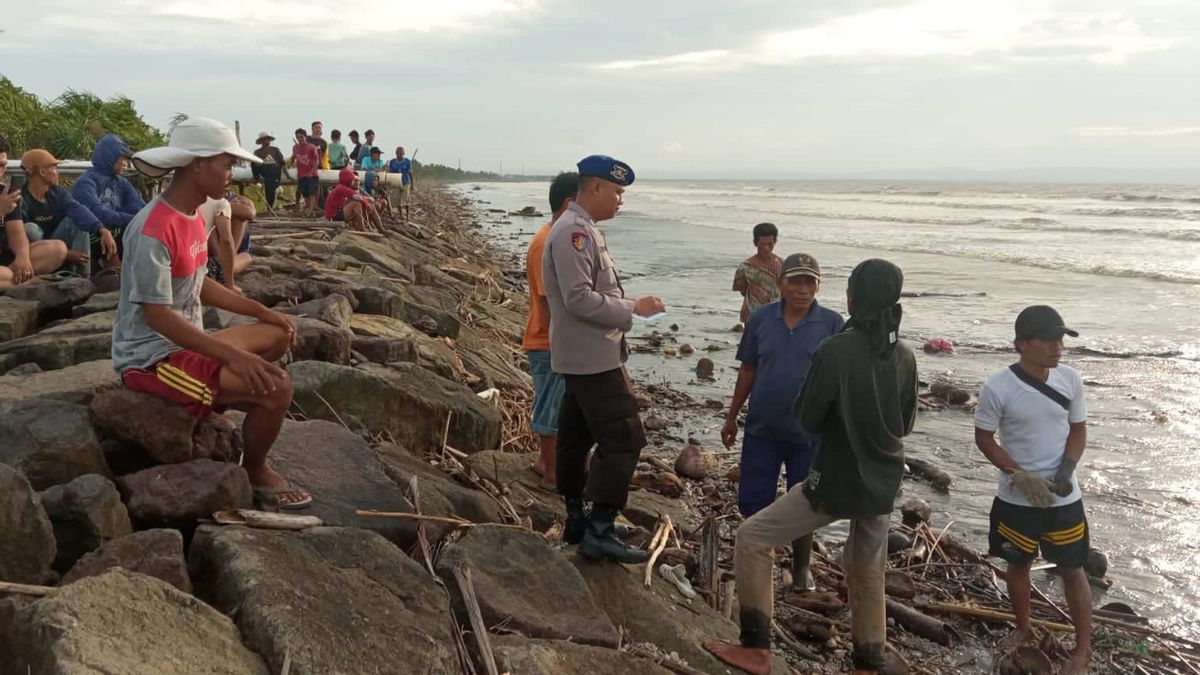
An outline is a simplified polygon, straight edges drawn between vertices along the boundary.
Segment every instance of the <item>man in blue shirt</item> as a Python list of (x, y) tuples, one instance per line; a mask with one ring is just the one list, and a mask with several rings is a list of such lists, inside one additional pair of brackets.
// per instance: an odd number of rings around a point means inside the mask
[(388, 173), (401, 173), (402, 184), (399, 190), (399, 206), (402, 219), (407, 220), (409, 216), (410, 193), (415, 181), (411, 166), (411, 160), (405, 156), (405, 149), (401, 146), (396, 148), (396, 156), (388, 162)]
[[(845, 322), (838, 313), (818, 305), (815, 298), (820, 286), (820, 270), (817, 261), (807, 254), (793, 254), (783, 262), (778, 281), (782, 300), (761, 306), (750, 314), (736, 356), (741, 363), (730, 409), (721, 433), (724, 445), (729, 449), (736, 441), (740, 412), (748, 397), (750, 401), (741, 458), (738, 497), (739, 511), (747, 518), (771, 504), (776, 496), (780, 470), (786, 465), (787, 489), (802, 482), (808, 473), (810, 463), (819, 445), (819, 437), (804, 431), (791, 413), (792, 404), (798, 396), (810, 368), (812, 354), (824, 339), (841, 331)], [(793, 542), (793, 586), (802, 589), (815, 588), (809, 568), (812, 534)]]

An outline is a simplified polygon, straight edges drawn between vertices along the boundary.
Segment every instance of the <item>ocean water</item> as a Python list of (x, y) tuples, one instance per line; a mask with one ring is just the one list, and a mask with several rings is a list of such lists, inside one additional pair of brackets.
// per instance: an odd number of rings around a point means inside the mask
[[(974, 391), (988, 375), (1016, 360), (1011, 348), (1013, 319), (1029, 304), (1052, 304), (1081, 335), (1067, 341), (1066, 363), (1080, 370), (1088, 386), (1089, 440), (1079, 471), (1094, 545), (1108, 554), (1113, 588), (1096, 596), (1099, 603), (1122, 600), (1160, 626), (1200, 636), (1200, 261), (1200, 190), (1183, 186), (921, 183), (846, 181), (641, 181), (629, 188), (619, 216), (603, 227), (628, 294), (662, 296), (670, 312), (653, 327), (639, 322), (633, 335), (678, 324), (682, 338), (700, 350), (693, 357), (633, 356), (630, 365), (636, 379), (681, 384), (698, 399), (718, 398), (727, 404), (735, 378), (739, 296), (729, 290), (737, 263), (754, 252), (750, 230), (757, 222), (774, 222), (781, 232), (776, 254), (807, 252), (820, 260), (824, 278), (817, 301), (844, 313), (846, 276), (859, 261), (871, 257), (886, 257), (904, 269), (906, 292), (902, 334), (917, 351), (922, 380), (946, 377)], [(949, 495), (938, 495), (919, 483), (906, 483), (905, 495), (926, 498), (935, 508), (934, 527), (946, 527), (977, 548), (986, 549), (987, 512), (995, 489), (995, 472), (974, 446), (972, 416), (960, 410), (921, 414), (906, 451), (936, 462), (956, 477)], [(490, 208), (547, 207), (547, 183), (469, 183), (456, 188)], [(485, 213), (481, 221), (503, 247), (521, 250), (544, 220)], [(721, 412), (683, 430), (718, 448)], [(706, 347), (718, 366), (716, 383), (696, 383), (691, 371)], [(920, 343), (935, 336), (955, 342), (956, 354), (931, 356), (920, 353)], [(1038, 584), (1054, 585), (1048, 574)]]

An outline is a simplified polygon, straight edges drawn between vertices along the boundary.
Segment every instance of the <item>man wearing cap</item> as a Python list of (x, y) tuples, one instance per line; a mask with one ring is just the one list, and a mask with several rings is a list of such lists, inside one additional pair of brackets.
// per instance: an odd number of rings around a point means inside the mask
[[(108, 134), (97, 142), (92, 155), (92, 167), (75, 181), (71, 191), (74, 198), (90, 210), (113, 235), (117, 243), (118, 260), (122, 250), (121, 239), (124, 229), (137, 212), (145, 206), (145, 202), (129, 180), (122, 175), (128, 164), (130, 149), (123, 139), (113, 134)], [(98, 254), (99, 236), (92, 235), (92, 254)]]
[(284, 178), (290, 178), (284, 157), (280, 149), (272, 144), (276, 138), (266, 131), (262, 131), (257, 135), (256, 143), (259, 147), (253, 153), (261, 162), (251, 164), (252, 174), (256, 180), (261, 180), (263, 184), (265, 201), (268, 207), (273, 208), (275, 204), (278, 189), (281, 182), (281, 173)]
[[(112, 359), (125, 387), (157, 396), (182, 406), (198, 419), (208, 416), (216, 406), (235, 406), (247, 411), (242, 428), (244, 448), (243, 465), (259, 501), (281, 508), (299, 508), (312, 502), (311, 496), (276, 473), (267, 462), (268, 453), (277, 436), (291, 401), (292, 387), (286, 372), (274, 363), (288, 351), (296, 335), (290, 318), (230, 290), (207, 276), (207, 235), (204, 217), (197, 211), (207, 200), (223, 198), (236, 160), (258, 161), (257, 157), (241, 148), (232, 130), (216, 120), (194, 116), (172, 129), (168, 146), (140, 151), (131, 158), (136, 169), (155, 178), (174, 172), (169, 186), (132, 220), (125, 234), (126, 257), (112, 339)], [(209, 334), (204, 331), (202, 317), (204, 304), (254, 318), (258, 321)]]
[(847, 304), (850, 316), (843, 331), (824, 340), (812, 355), (810, 369), (792, 411), (805, 431), (822, 436), (806, 480), (745, 521), (736, 532), (734, 566), (739, 604), (740, 644), (717, 641), (705, 642), (704, 647), (724, 662), (755, 675), (769, 674), (773, 611), (772, 568), (774, 549), (843, 518), (851, 521), (844, 555), (853, 647), (851, 657), (856, 674), (908, 672), (901, 655), (887, 650), (884, 581), (888, 525), (904, 472), (903, 438), (912, 431), (916, 415), (918, 383), (915, 356), (899, 339), (903, 273), (887, 260), (871, 259), (857, 265), (848, 279)]
[(25, 152), (20, 161), (26, 175), (26, 182), (22, 189), (20, 207), (5, 216), (6, 232), (10, 223), (33, 224), (38, 227), (24, 230), (31, 240), (57, 240), (66, 243), (69, 250), (65, 261), (79, 267), (86, 274), (90, 273), (91, 248), (91, 235), (98, 236), (101, 255), (116, 262), (117, 244), (112, 234), (89, 209), (79, 202), (64, 188), (59, 185), (58, 165), (62, 162), (43, 149), (36, 149)]
[[(628, 352), (624, 334), (631, 329), (634, 314), (647, 317), (666, 311), (658, 297), (626, 298), (603, 234), (595, 224), (616, 217), (625, 188), (634, 182), (634, 171), (626, 164), (604, 155), (591, 155), (578, 163), (580, 182), (575, 199), (549, 231), (543, 253), (543, 277), (551, 314), (550, 333), (551, 366), (565, 381), (565, 393), (561, 402), (556, 455), (556, 484), (566, 503), (565, 542), (578, 544), (583, 556), (627, 563), (645, 562), (647, 553), (626, 543), (613, 524), (618, 511), (625, 506), (629, 482), (646, 441), (635, 398), (624, 365)], [(594, 443), (598, 447), (589, 464), (588, 455)], [(585, 498), (593, 503), (590, 512), (585, 508)]]
[(20, 212), (21, 200), (21, 189), (9, 189), (10, 182), (7, 176), (9, 144), (4, 136), (0, 134), (0, 220), (5, 221), (0, 229), (0, 291), (28, 282), (36, 275), (52, 272), (62, 265), (68, 254), (68, 249), (65, 243), (57, 240), (37, 241), (41, 234), (40, 229), (32, 222), (25, 222), (17, 218), (10, 220), (8, 216)]
[[(799, 252), (782, 261), (777, 283), (781, 299), (758, 307), (749, 315), (736, 355), (741, 363), (731, 405), (721, 432), (724, 445), (730, 449), (736, 441), (739, 414), (748, 397), (750, 401), (740, 463), (738, 506), (743, 517), (750, 517), (775, 501), (780, 470), (785, 465), (788, 490), (803, 481), (819, 442), (819, 436), (806, 432), (790, 413), (792, 403), (797, 398), (809, 370), (813, 353), (824, 339), (841, 331), (845, 322), (839, 313), (818, 304), (815, 297), (820, 287), (820, 269), (816, 258)], [(792, 583), (796, 589), (809, 590), (815, 588), (809, 566), (813, 536), (809, 534), (793, 542)]]
[(1091, 592), (1083, 567), (1089, 548), (1089, 531), (1075, 470), (1086, 446), (1086, 408), (1082, 378), (1077, 370), (1060, 364), (1064, 335), (1079, 337), (1077, 332), (1065, 326), (1060, 314), (1048, 305), (1026, 307), (1016, 318), (1014, 344), (1019, 356), (1018, 362), (990, 376), (980, 390), (975, 417), (975, 441), (980, 450), (999, 471), (997, 491), (990, 513), (989, 552), (1008, 561), (1007, 584), (1016, 618), (1016, 630), (1001, 645), (1014, 649), (1032, 636), (1030, 624), (1030, 566), (1039, 553), (1061, 570), (1067, 603), (1076, 631), (1076, 650), (1062, 672), (1074, 674), (1087, 672), (1091, 648)]

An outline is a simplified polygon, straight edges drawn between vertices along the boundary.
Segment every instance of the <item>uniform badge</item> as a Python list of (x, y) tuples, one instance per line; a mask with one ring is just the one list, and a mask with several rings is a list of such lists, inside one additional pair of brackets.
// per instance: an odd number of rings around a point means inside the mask
[(618, 164), (613, 166), (610, 175), (618, 182), (622, 183), (626, 180), (627, 172), (624, 166)]
[(571, 243), (575, 250), (582, 252), (590, 245), (590, 239), (586, 233), (580, 232), (574, 232), (571, 236)]

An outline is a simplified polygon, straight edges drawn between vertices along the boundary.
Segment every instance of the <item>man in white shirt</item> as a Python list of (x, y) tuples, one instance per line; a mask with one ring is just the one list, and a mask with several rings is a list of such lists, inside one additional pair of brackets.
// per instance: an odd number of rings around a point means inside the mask
[(1087, 673), (1091, 649), (1091, 591), (1083, 567), (1089, 548), (1089, 532), (1075, 471), (1086, 444), (1086, 407), (1082, 380), (1077, 370), (1060, 364), (1064, 335), (1079, 337), (1077, 332), (1065, 326), (1060, 315), (1048, 305), (1026, 307), (1016, 319), (1014, 344), (1019, 354), (1019, 362), (992, 375), (981, 388), (975, 418), (975, 441), (982, 453), (999, 469), (998, 490), (990, 513), (989, 552), (1008, 561), (1007, 585), (1018, 627), (1001, 645), (1014, 648), (1030, 638), (1030, 567), (1039, 552), (1062, 571), (1066, 601), (1076, 630), (1076, 650), (1061, 672), (1066, 674)]

